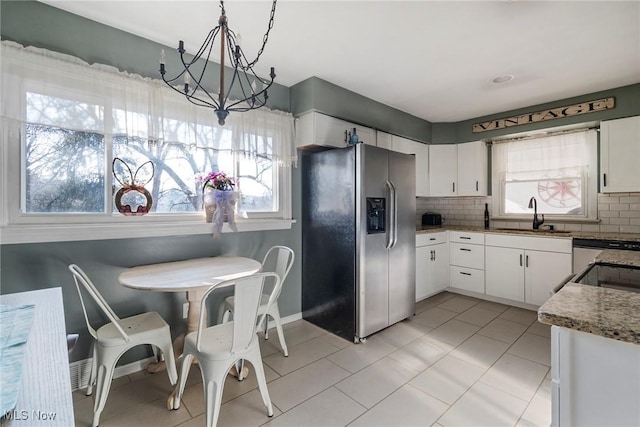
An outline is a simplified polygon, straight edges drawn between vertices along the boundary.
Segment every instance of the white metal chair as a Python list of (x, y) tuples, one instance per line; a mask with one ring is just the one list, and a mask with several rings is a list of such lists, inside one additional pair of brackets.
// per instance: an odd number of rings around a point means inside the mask
[[(257, 329), (265, 315), (266, 311), (261, 314), (258, 320), (258, 311), (266, 278), (273, 278), (275, 287), (280, 286), (280, 277), (275, 273), (257, 273), (253, 275), (222, 282), (207, 290), (202, 299), (198, 330), (186, 335), (181, 370), (173, 401), (168, 403), (175, 409), (179, 409), (191, 363), (195, 356), (201, 369), (205, 396), (206, 422), (207, 427), (212, 427), (217, 424), (225, 380), (230, 369), (239, 362), (246, 360), (253, 365), (263, 401), (268, 410), (269, 418), (274, 414), (266, 383), (257, 333)], [(206, 301), (209, 295), (216, 289), (234, 285), (235, 309), (233, 321), (207, 327), (205, 323)], [(271, 298), (267, 303), (267, 307), (274, 302), (275, 298)]]
[[(263, 260), (261, 271), (265, 271), (265, 267), (273, 261), (270, 258), (271, 254), (277, 254), (274, 272), (278, 274), (280, 278), (280, 286), (272, 289), (271, 293), (263, 293), (261, 300), (261, 304), (259, 308), (259, 314), (267, 314), (264, 317), (264, 329), (265, 339), (268, 339), (268, 318), (271, 317), (274, 321), (278, 334), (279, 341), (283, 351), (284, 356), (288, 357), (288, 350), (285, 342), (281, 319), (277, 300), (281, 291), (282, 286), (293, 264), (295, 256), (293, 250), (285, 246), (274, 246), (268, 250)], [(234, 297), (230, 296), (224, 300), (222, 321), (227, 322), (234, 311)], [(275, 298), (270, 306), (266, 305), (272, 295)]]
[[(68, 268), (72, 272), (84, 314), (88, 330), (94, 340), (93, 345), (93, 359), (92, 368), (86, 394), (91, 395), (95, 385), (93, 427), (98, 426), (101, 413), (104, 408), (109, 392), (115, 366), (120, 357), (128, 350), (136, 346), (146, 344), (154, 346), (154, 354), (158, 348), (164, 355), (169, 379), (173, 386), (177, 381), (177, 371), (169, 326), (157, 312), (149, 312), (121, 319), (113, 311), (88, 277), (77, 265), (71, 264)], [(81, 290), (81, 285), (108, 318), (111, 321), (95, 330), (90, 324)]]

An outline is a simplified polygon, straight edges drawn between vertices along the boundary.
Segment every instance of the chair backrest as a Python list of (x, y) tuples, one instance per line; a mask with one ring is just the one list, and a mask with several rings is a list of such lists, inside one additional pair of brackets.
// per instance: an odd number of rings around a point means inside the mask
[(100, 308), (114, 325), (125, 341), (129, 341), (129, 337), (120, 324), (120, 319), (110, 307), (83, 270), (75, 264), (71, 264), (68, 268), (72, 272), (80, 300), (86, 323), (90, 334), (97, 340), (97, 335), (96, 331), (92, 326), (89, 320), (80, 285), (82, 285), (85, 290), (93, 299)]
[(280, 277), (280, 286), (274, 286), (271, 296), (276, 300), (280, 293), (283, 284), (288, 274), (292, 267), (295, 257), (294, 251), (288, 247), (284, 246), (272, 246), (267, 252), (263, 260), (261, 271), (265, 271), (265, 267), (272, 256), (276, 256), (274, 272)]
[[(201, 302), (201, 308), (196, 340), (196, 348), (200, 352), (202, 332), (205, 328), (206, 301), (209, 295), (216, 289), (227, 286), (234, 285), (234, 304), (232, 353), (245, 349), (255, 337), (257, 332), (257, 325), (262, 324), (266, 311), (261, 314), (258, 321), (258, 310), (260, 303), (265, 281), (268, 278), (273, 278), (276, 288), (280, 287), (281, 283), (279, 276), (275, 273), (271, 272), (264, 272), (221, 282), (213, 286), (206, 291)], [(267, 308), (276, 300), (272, 294), (267, 304)]]

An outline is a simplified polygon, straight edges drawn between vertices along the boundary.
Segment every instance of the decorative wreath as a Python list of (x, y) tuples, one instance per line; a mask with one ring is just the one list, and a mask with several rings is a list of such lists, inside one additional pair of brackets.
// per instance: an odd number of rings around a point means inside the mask
[[(121, 159), (116, 157), (113, 161), (112, 166), (112, 171), (115, 178), (121, 186), (115, 196), (115, 203), (116, 207), (120, 213), (126, 216), (137, 216), (147, 214), (151, 209), (153, 203), (151, 194), (143, 187), (152, 179), (154, 172), (154, 166), (152, 162), (148, 161), (144, 163), (133, 174), (129, 166)], [(122, 199), (128, 192), (136, 192), (142, 194), (145, 198), (147, 202), (143, 205), (139, 205), (134, 212), (129, 204), (122, 205)], [(128, 179), (121, 180), (116, 173), (116, 162), (120, 162), (128, 172), (131, 180), (130, 183)], [(142, 182), (137, 181), (138, 174), (148, 163), (151, 167), (151, 172), (149, 177), (146, 181)]]

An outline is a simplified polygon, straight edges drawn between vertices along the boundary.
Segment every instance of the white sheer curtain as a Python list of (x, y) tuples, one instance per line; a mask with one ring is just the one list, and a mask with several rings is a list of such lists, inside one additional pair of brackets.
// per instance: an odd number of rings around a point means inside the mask
[[(291, 114), (262, 109), (243, 113), (231, 113), (224, 127), (219, 126), (213, 110), (194, 106), (169, 88), (161, 81), (119, 71), (114, 67), (96, 64), (90, 65), (75, 57), (37, 48), (26, 48), (9, 41), (1, 41), (1, 82), (2, 104), (0, 111), (3, 128), (20, 126), (24, 122), (63, 127), (67, 129), (98, 132), (108, 135), (119, 134), (160, 143), (168, 142), (240, 152), (248, 156), (267, 156), (282, 166), (289, 166), (296, 163), (296, 152), (294, 144), (294, 121)], [(25, 116), (26, 102), (30, 102), (29, 117)], [(223, 138), (232, 131), (233, 138), (228, 141)], [(24, 94), (34, 94), (28, 98)]]
[(518, 178), (525, 179), (554, 171), (558, 173), (567, 169), (584, 168), (590, 169), (592, 160), (594, 140), (596, 132), (591, 130), (523, 140), (500, 143), (494, 143), (492, 147), (492, 156), (494, 164), (493, 172), (509, 180)]
[[(595, 130), (579, 131), (521, 140), (494, 143), (492, 147), (492, 193), (494, 197), (494, 212), (499, 212), (503, 215), (510, 212), (517, 212), (517, 206), (509, 207), (509, 203), (521, 197), (512, 193), (509, 197), (508, 184), (519, 184), (521, 186), (511, 185), (511, 188), (530, 188), (524, 183), (531, 182), (536, 190), (522, 196), (522, 201), (536, 195), (538, 199), (554, 196), (549, 203), (557, 203), (561, 210), (562, 201), (559, 197), (569, 198), (571, 194), (562, 194), (556, 195), (544, 190), (546, 186), (543, 181), (579, 181), (580, 197), (585, 199), (581, 203), (583, 210), (583, 216), (591, 217), (595, 216), (595, 203), (597, 187), (597, 134)], [(560, 191), (568, 190), (567, 186), (560, 189)]]

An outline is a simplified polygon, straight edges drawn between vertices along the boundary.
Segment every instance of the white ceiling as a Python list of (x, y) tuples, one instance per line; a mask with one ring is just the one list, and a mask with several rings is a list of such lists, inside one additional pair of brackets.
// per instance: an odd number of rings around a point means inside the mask
[[(258, 74), (267, 75), (270, 65), (276, 68), (276, 83), (291, 86), (314, 75), (365, 96), (432, 122), (454, 122), (640, 82), (640, 1), (468, 1), (317, 1), (280, 0), (277, 5), (275, 24), (265, 51), (257, 66)], [(98, 1), (44, 0), (49, 4), (172, 47), (183, 39), (188, 52), (195, 52), (208, 32), (217, 22), (219, 7), (217, 1)], [(225, 6), (231, 30), (242, 34), (243, 48), (249, 58), (255, 55), (266, 29), (271, 3), (267, 1), (226, 0)], [(516, 77), (508, 83), (496, 84), (491, 80), (506, 73)]]

